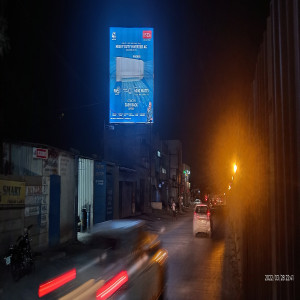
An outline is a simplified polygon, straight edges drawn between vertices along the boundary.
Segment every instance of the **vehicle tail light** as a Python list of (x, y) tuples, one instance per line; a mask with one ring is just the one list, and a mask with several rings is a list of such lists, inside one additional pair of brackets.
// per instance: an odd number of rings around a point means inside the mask
[(207, 219), (209, 219), (211, 214), (209, 210), (207, 213)]
[(61, 275), (50, 280), (42, 284), (40, 284), (38, 292), (38, 296), (41, 297), (57, 289), (68, 282), (76, 278), (76, 270), (75, 268), (71, 270), (67, 272), (66, 272)]
[(103, 300), (107, 299), (112, 295), (122, 286), (128, 281), (128, 275), (126, 271), (122, 271), (106, 283), (97, 291), (96, 295), (96, 299), (100, 299)]

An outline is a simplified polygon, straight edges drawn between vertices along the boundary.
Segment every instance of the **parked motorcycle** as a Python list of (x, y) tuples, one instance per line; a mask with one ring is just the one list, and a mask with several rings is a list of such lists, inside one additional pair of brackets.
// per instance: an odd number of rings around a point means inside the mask
[(32, 225), (30, 225), (24, 229), (24, 234), (20, 236), (17, 240), (16, 244), (12, 244), (9, 249), (8, 255), (4, 258), (7, 266), (10, 266), (11, 271), (13, 279), (17, 281), (26, 274), (30, 273), (34, 268), (34, 262), (31, 250), (29, 231), (32, 227)]

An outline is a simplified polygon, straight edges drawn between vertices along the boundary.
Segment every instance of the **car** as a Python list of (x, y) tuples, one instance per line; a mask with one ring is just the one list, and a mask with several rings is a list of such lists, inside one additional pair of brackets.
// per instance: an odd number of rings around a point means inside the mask
[(209, 205), (203, 204), (199, 204), (194, 207), (193, 227), (193, 235), (196, 236), (200, 233), (204, 233), (208, 235), (208, 237), (211, 237), (213, 224), (211, 216), (211, 212), (208, 206)]
[(197, 205), (202, 203), (200, 199), (196, 199), (194, 202), (194, 205)]
[[(146, 231), (146, 223), (142, 220), (122, 219), (124, 220), (112, 220), (94, 225), (91, 233), (86, 234), (82, 240), (89, 251), (84, 257), (75, 261), (82, 261), (83, 265), (72, 268), (70, 272), (65, 272), (60, 276), (51, 279), (39, 285), (39, 297), (49, 299), (134, 299), (163, 299), (166, 281), (168, 252), (161, 247), (161, 243), (157, 235)], [(85, 260), (88, 255), (90, 259), (89, 263)], [(95, 256), (90, 256), (92, 252)]]

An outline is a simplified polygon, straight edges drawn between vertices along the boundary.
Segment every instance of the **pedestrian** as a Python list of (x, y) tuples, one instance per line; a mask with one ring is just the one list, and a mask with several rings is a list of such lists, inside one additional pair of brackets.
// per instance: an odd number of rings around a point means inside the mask
[(147, 109), (147, 123), (149, 123), (153, 122), (153, 113), (152, 104), (150, 101)]
[(173, 199), (172, 206), (173, 220), (173, 222), (176, 218), (176, 205)]

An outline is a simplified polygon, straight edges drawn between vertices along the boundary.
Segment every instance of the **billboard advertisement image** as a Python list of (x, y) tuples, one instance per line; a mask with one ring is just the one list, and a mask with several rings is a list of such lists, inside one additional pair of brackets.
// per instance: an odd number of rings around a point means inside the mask
[(153, 28), (134, 28), (110, 27), (110, 87), (109, 123), (153, 123), (153, 103), (154, 81), (154, 33)]

